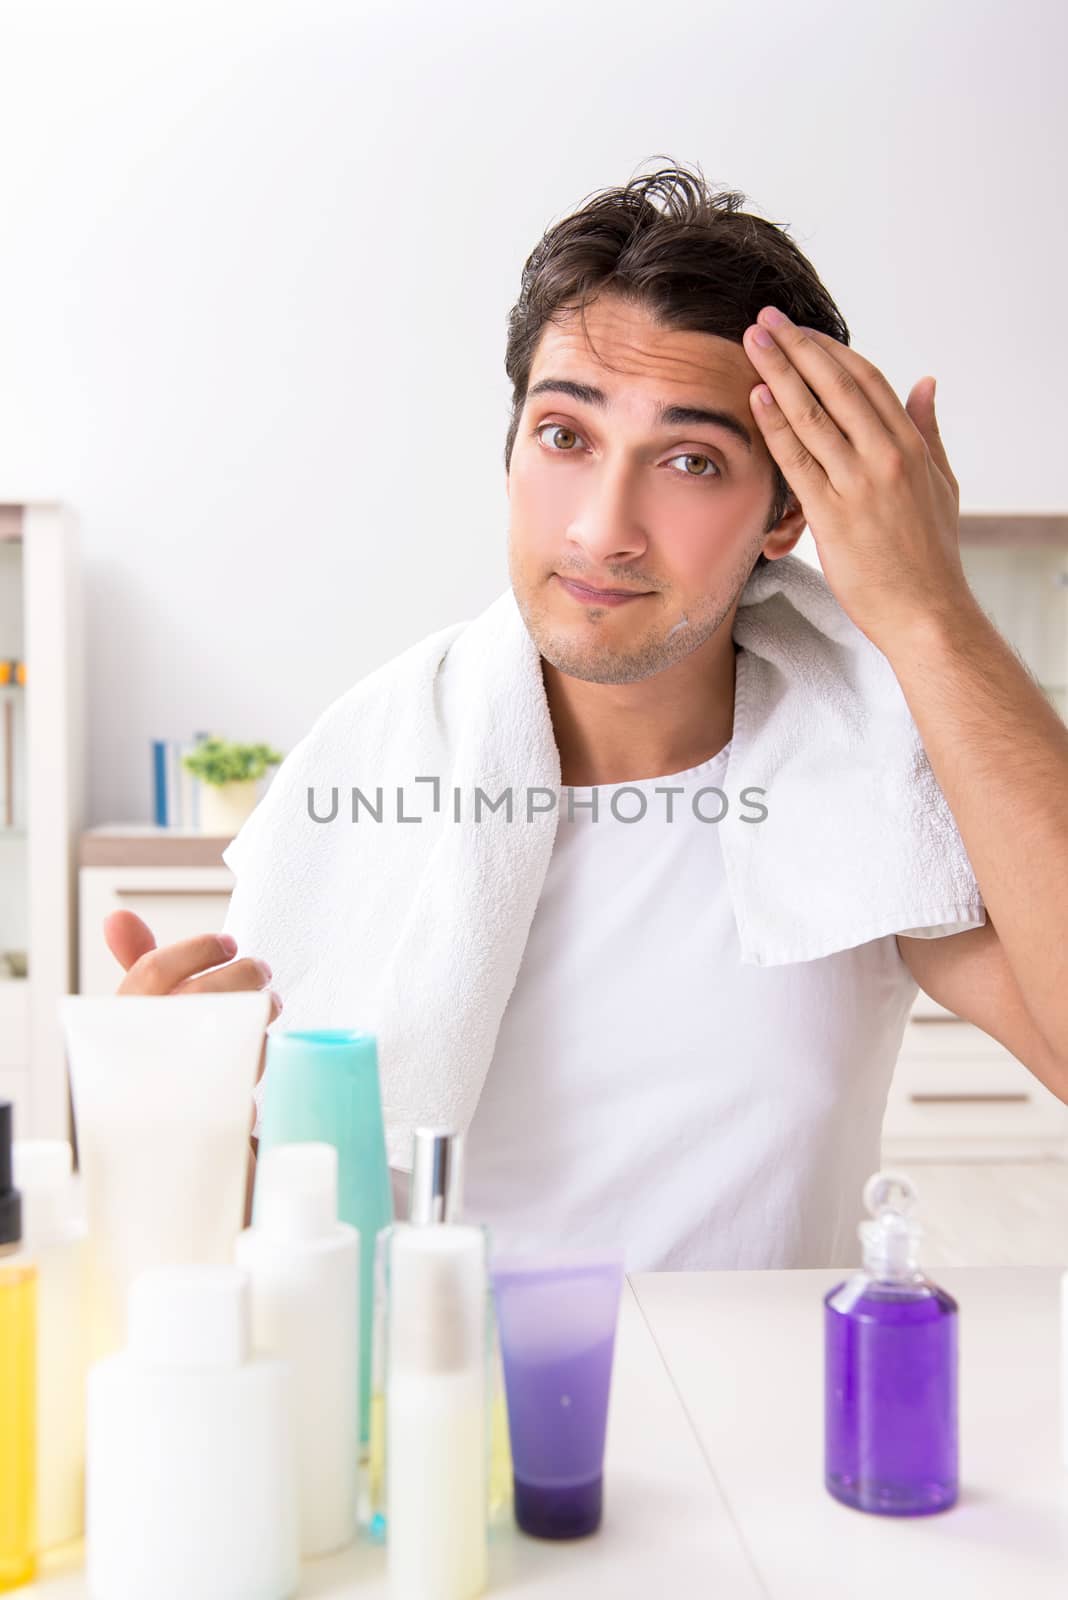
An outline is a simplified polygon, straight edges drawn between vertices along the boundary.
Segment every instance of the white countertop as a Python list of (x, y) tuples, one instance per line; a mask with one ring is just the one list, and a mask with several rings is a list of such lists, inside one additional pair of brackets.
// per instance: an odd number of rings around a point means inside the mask
[(632, 1283), (727, 1502), (735, 1526), (771, 1600), (926, 1600), (939, 1594), (973, 1600), (1043, 1600), (1068, 1593), (1068, 1475), (1060, 1456), (1060, 1268), (943, 1268), (935, 1276), (960, 1304), (960, 1499), (950, 1511), (920, 1518), (883, 1518), (841, 1506), (823, 1487), (823, 1362), (822, 1295), (842, 1278), (839, 1271), (819, 1271), (637, 1275)]
[[(489, 1594), (647, 1600), (655, 1584), (668, 1600), (710, 1595), (719, 1600), (899, 1600), (904, 1591), (922, 1600), (941, 1591), (975, 1600), (1015, 1593), (1036, 1600), (1068, 1592), (1068, 1471), (1061, 1464), (1059, 1430), (1059, 1268), (947, 1268), (937, 1277), (960, 1302), (961, 1497), (956, 1507), (938, 1516), (879, 1518), (843, 1507), (823, 1489), (822, 1294), (844, 1276), (840, 1271), (632, 1274), (621, 1308), (607, 1440), (604, 1523), (594, 1538), (553, 1545), (506, 1528), (491, 1539)], [(305, 1563), (300, 1596), (325, 1600), (389, 1594), (383, 1549), (361, 1543), (337, 1557)], [(83, 1600), (87, 1593), (80, 1570), (46, 1577), (16, 1593), (56, 1600)]]

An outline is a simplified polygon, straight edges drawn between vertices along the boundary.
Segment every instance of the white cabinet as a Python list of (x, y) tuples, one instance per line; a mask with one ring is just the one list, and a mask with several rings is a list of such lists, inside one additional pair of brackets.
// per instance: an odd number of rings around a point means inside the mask
[(119, 908), (131, 909), (148, 924), (159, 947), (199, 934), (221, 932), (235, 879), (220, 857), (229, 840), (183, 829), (123, 824), (96, 828), (83, 833), (80, 849), (80, 986), (82, 994), (114, 993), (124, 973), (105, 942), (102, 927), (104, 917)]
[(18, 1136), (69, 1138), (70, 1118), (65, 1048), (59, 1014), (59, 999), (75, 987), (76, 941), (76, 841), (84, 819), (85, 748), (83, 626), (75, 519), (69, 509), (57, 504), (0, 504), (0, 797), (0, 1098), (13, 1099)]
[(922, 996), (925, 1006), (909, 1021), (893, 1078), (882, 1130), (885, 1160), (1015, 1159), (1068, 1157), (1068, 1107), (1047, 1090), (1036, 1077), (997, 1041), (972, 1024), (943, 1013), (948, 1021), (921, 1014), (932, 1003)]

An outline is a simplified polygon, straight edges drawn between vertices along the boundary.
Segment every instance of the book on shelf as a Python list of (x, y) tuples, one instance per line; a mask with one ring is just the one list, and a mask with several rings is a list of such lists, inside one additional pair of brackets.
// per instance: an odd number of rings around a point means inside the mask
[(153, 818), (156, 826), (199, 829), (201, 818), (201, 781), (183, 765), (182, 758), (193, 751), (209, 734), (201, 732), (188, 739), (160, 739), (152, 741)]

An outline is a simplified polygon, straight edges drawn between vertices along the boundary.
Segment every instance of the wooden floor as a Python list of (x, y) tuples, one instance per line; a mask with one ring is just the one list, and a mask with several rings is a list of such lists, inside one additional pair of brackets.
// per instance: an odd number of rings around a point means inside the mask
[(921, 1257), (924, 1266), (934, 1268), (943, 1265), (1054, 1265), (1068, 1267), (1068, 1162), (1050, 1160), (1033, 1162), (985, 1162), (981, 1164), (932, 1164), (906, 1161), (886, 1162), (911, 1177), (918, 1189), (917, 1218), (926, 1228)]

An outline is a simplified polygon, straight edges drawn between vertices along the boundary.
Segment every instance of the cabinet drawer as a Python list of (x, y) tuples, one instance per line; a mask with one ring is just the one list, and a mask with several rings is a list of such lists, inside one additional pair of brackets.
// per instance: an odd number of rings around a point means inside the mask
[(1068, 1108), (1001, 1044), (970, 1023), (909, 1023), (892, 1081), (883, 1128), (884, 1138), (935, 1142), (978, 1141), (991, 1147), (1022, 1148), (1030, 1141), (1035, 1147), (1068, 1139)]
[(949, 1060), (931, 1059), (897, 1063), (883, 1126), (884, 1137), (906, 1136), (1008, 1138), (1068, 1138), (1068, 1108), (1011, 1056), (1006, 1061), (962, 1057)]
[(1023, 1065), (1006, 1052), (999, 1056), (961, 1054), (957, 1055), (899, 1058), (892, 1082), (891, 1097), (940, 1099), (958, 1097), (986, 1099), (1032, 1097), (1068, 1111)]

